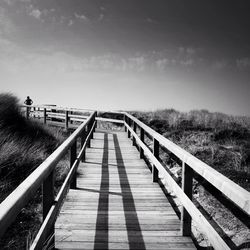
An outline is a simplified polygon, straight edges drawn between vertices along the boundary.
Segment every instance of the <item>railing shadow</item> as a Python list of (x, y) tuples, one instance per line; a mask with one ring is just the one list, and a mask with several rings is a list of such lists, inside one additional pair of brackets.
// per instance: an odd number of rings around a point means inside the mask
[[(116, 134), (113, 134), (115, 149), (115, 153), (116, 155), (118, 172), (120, 183), (121, 191), (123, 199), (123, 205), (127, 232), (129, 247), (131, 249), (139, 249), (143, 250), (146, 249), (141, 230), (138, 217), (136, 211), (134, 200), (130, 186), (124, 163), (122, 156), (121, 150), (119, 144), (118, 139)], [(135, 236), (134, 231), (136, 231), (137, 232), (136, 237), (136, 242), (134, 237)]]
[[(108, 158), (108, 135), (106, 132), (104, 135), (104, 140), (103, 155), (102, 164), (101, 168), (102, 168), (101, 178), (100, 191), (105, 190), (104, 192), (100, 192), (98, 204), (96, 226), (94, 244), (94, 249), (103, 249), (104, 250), (108, 249), (109, 226), (108, 224), (109, 202), (109, 179)], [(100, 242), (101, 244), (101, 248), (100, 247)]]

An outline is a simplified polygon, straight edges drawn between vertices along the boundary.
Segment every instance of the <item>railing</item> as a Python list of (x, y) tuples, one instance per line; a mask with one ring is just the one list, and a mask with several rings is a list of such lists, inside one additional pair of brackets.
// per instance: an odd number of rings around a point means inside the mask
[[(200, 230), (205, 234), (214, 248), (219, 250), (226, 249), (234, 249), (237, 247), (225, 238), (227, 238), (220, 234), (199, 209), (195, 205), (192, 200), (193, 198), (193, 180), (194, 178), (216, 198), (240, 220), (250, 229), (250, 193), (200, 160), (178, 146), (150, 128), (133, 116), (127, 113), (124, 113), (124, 122), (128, 133), (128, 137), (132, 137), (133, 143), (138, 145), (141, 158), (144, 158), (144, 153), (152, 164), (152, 181), (156, 182), (160, 181), (160, 176), (166, 180), (167, 184), (172, 190), (182, 204), (181, 217), (181, 227), (180, 229), (183, 236), (190, 236), (192, 233), (192, 220), (195, 221)], [(182, 167), (182, 183), (181, 187), (177, 184), (176, 179), (171, 173), (169, 169), (160, 162), (159, 153), (160, 148), (167, 152), (172, 161), (174, 161)], [(144, 139), (145, 133), (152, 140), (153, 144), (152, 150), (145, 144)]]
[[(35, 119), (44, 123), (45, 124), (53, 125), (62, 127), (62, 123), (63, 123), (66, 130), (70, 128), (76, 129), (79, 125), (82, 122), (88, 118), (88, 113), (91, 112), (95, 112), (92, 110), (74, 109), (70, 108), (66, 108), (54, 106), (36, 106), (22, 105), (21, 107), (24, 114), (27, 119)], [(79, 122), (76, 125), (75, 122)]]
[[(84, 159), (85, 155), (85, 150), (88, 145), (96, 125), (95, 117), (97, 112), (92, 112), (90, 116), (81, 124), (67, 140), (63, 143), (39, 166), (0, 204), (0, 237), (2, 237), (5, 232), (15, 219), (21, 210), (35, 194), (38, 188), (42, 186), (43, 210), (43, 223), (30, 249), (42, 249), (45, 243), (53, 246), (54, 242), (54, 225), (56, 217), (69, 187), (72, 188), (76, 188), (76, 170), (80, 161)], [(59, 192), (55, 198), (54, 195), (54, 172), (57, 164), (68, 151), (70, 151), (70, 170)], [(81, 139), (81, 149), (77, 156), (77, 140)]]
[[(20, 211), (34, 195), (36, 190), (42, 185), (43, 187), (43, 223), (30, 249), (41, 249), (45, 242), (52, 246), (54, 242), (54, 224), (61, 205), (69, 187), (76, 188), (76, 170), (81, 159), (84, 160), (85, 156), (85, 150), (89, 143), (96, 125), (97, 121), (117, 123), (125, 126), (128, 136), (132, 138), (133, 145), (137, 145), (140, 152), (140, 157), (148, 159), (152, 167), (152, 181), (160, 183), (162, 178), (166, 180), (168, 185), (172, 190), (182, 204), (181, 215), (181, 225), (180, 229), (183, 236), (190, 236), (192, 233), (192, 221), (195, 221), (200, 230), (205, 234), (214, 248), (219, 250), (226, 249), (234, 249), (235, 247), (218, 232), (217, 228), (213, 226), (203, 213), (198, 209), (193, 200), (193, 180), (195, 179), (202, 185), (240, 220), (250, 229), (250, 193), (233, 182), (206, 164), (190, 154), (149, 127), (131, 115), (125, 112), (107, 112), (109, 115), (105, 118), (101, 117), (97, 117), (97, 112), (92, 112), (90, 116), (84, 118), (86, 111), (77, 109), (77, 110), (58, 108), (44, 107), (38, 106), (34, 108), (25, 106), (27, 118), (33, 112), (39, 111), (45, 115), (41, 119), (46, 123), (59, 124), (67, 128), (75, 122), (72, 118), (85, 120), (66, 141), (50, 156), (0, 204), (0, 238), (4, 233), (9, 225), (13, 222)], [(53, 189), (54, 170), (56, 165), (68, 151), (70, 149), (70, 164), (71, 168), (59, 192), (55, 198)], [(168, 153), (169, 157), (182, 167), (182, 184), (180, 187), (175, 178), (171, 173), (167, 166), (163, 165), (160, 159), (160, 148)], [(151, 139), (153, 144), (152, 150), (145, 144), (145, 136)], [(81, 140), (81, 148), (77, 156), (76, 142), (79, 137)], [(113, 119), (112, 116), (123, 116), (123, 121), (119, 118)], [(58, 121), (51, 121), (50, 119), (59, 117)], [(75, 114), (68, 113), (73, 111)]]

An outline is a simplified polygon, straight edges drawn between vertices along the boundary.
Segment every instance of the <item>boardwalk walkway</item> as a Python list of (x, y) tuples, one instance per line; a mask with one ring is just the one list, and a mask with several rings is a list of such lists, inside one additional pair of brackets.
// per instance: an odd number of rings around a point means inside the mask
[(182, 237), (179, 232), (180, 226), (180, 222), (173, 209), (157, 183), (152, 183), (151, 173), (143, 160), (139, 158), (139, 153), (128, 138), (125, 132), (102, 130), (98, 129), (94, 134), (94, 138), (91, 142), (91, 147), (87, 149), (85, 162), (80, 164), (78, 169), (77, 184), (77, 190), (70, 189), (55, 225), (56, 243), (56, 249), (160, 249), (176, 249), (180, 250), (195, 249), (193, 242), (189, 237)]

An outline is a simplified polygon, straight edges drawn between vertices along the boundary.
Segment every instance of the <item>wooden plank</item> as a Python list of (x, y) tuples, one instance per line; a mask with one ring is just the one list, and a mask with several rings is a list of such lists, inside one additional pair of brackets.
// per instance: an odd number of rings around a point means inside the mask
[(96, 117), (96, 121), (111, 122), (113, 123), (124, 124), (124, 121), (123, 120), (113, 119), (98, 117)]
[[(151, 176), (150, 171), (143, 160), (139, 159), (139, 153), (134, 151), (129, 139), (122, 137), (117, 137), (114, 141), (115, 132), (111, 131), (111, 133), (105, 136), (94, 133), (94, 138), (91, 142), (91, 148), (86, 150), (86, 162), (79, 164), (77, 179), (77, 185), (78, 189), (69, 191), (59, 216), (56, 223), (56, 249), (108, 249), (128, 249), (195, 249), (193, 242), (189, 237), (182, 237), (180, 234), (180, 221), (157, 183), (151, 183)], [(98, 143), (100, 148), (92, 147)], [(107, 148), (103, 149), (104, 144)]]

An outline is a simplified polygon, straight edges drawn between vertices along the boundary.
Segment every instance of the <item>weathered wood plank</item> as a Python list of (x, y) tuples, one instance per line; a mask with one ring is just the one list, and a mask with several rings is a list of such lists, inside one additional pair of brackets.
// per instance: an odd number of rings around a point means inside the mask
[(113, 131), (107, 132), (102, 131), (95, 132), (90, 144), (90, 148), (86, 150), (85, 162), (79, 164), (77, 175), (77, 189), (69, 191), (59, 216), (56, 223), (56, 249), (155, 249), (196, 249), (190, 237), (183, 237), (180, 233), (180, 223), (179, 219), (157, 183), (152, 183), (151, 173), (144, 161), (140, 158), (140, 154), (132, 145), (131, 140), (126, 137), (126, 133)]

